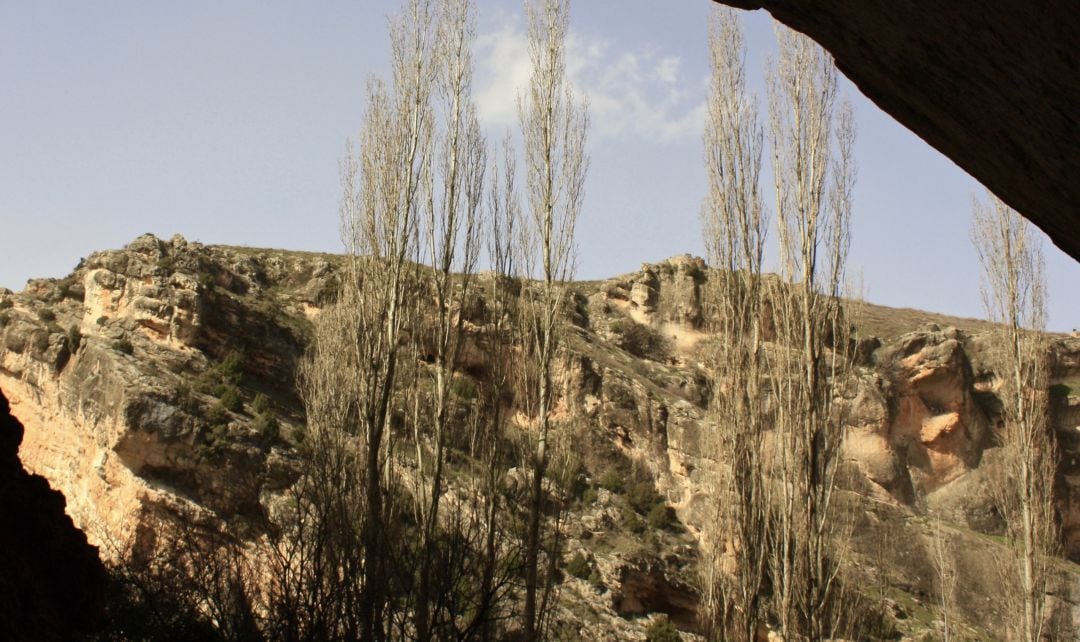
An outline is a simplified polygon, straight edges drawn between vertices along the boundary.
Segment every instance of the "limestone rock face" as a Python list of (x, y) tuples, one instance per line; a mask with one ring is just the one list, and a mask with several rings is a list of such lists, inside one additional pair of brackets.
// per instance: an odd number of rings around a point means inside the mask
[(818, 41), (833, 54), (839, 67), (873, 102), (947, 156), (1044, 230), (1062, 250), (1080, 260), (1080, 182), (1080, 128), (1076, 124), (1075, 106), (1080, 103), (1080, 61), (1074, 53), (1080, 29), (1080, 14), (1072, 2), (1048, 2), (1034, 8), (1027, 3), (1008, 0), (926, 0), (916, 3), (879, 0), (717, 0), (724, 4), (746, 9), (766, 9), (778, 20)]
[(629, 558), (617, 567), (618, 585), (612, 599), (615, 611), (622, 616), (638, 616), (656, 612), (667, 613), (680, 628), (693, 630), (697, 628), (698, 605), (699, 599), (692, 584), (681, 582), (676, 574), (672, 573), (668, 566), (679, 563), (675, 557), (667, 562), (655, 558), (638, 556)]
[(1055, 342), (1052, 352), (1052, 375), (1056, 384), (1051, 388), (1050, 398), (1052, 418), (1058, 440), (1059, 456), (1059, 478), (1063, 492), (1058, 504), (1062, 519), (1062, 532), (1067, 556), (1074, 561), (1080, 560), (1080, 339), (1072, 337)]
[(65, 504), (64, 496), (51, 488), (43, 477), (26, 472), (19, 460), (18, 451), (24, 434), (22, 425), (10, 415), (8, 400), (0, 393), (0, 542), (0, 638), (7, 640), (45, 641), (74, 639), (93, 630), (100, 622), (105, 574), (97, 553), (64, 512)]
[[(207, 247), (176, 237), (168, 242), (146, 234), (120, 250), (99, 252), (84, 260), (67, 280), (32, 282), (23, 293), (2, 296), (7, 322), (0, 329), (0, 387), (27, 429), (22, 451), (25, 464), (65, 493), (71, 518), (110, 556), (132, 543), (144, 518), (154, 511), (183, 503), (227, 520), (239, 517), (259, 523), (266, 494), (289, 479), (274, 451), (288, 446), (278, 435), (258, 433), (250, 406), (222, 411), (215, 422), (208, 419), (217, 403), (213, 368), (232, 352), (242, 356), (242, 377), (271, 396), (282, 432), (296, 427), (300, 413), (294, 383), (296, 362), (305, 346), (306, 318), (333, 279), (333, 268), (325, 257)], [(266, 291), (287, 283), (289, 295), (275, 298)]]
[(703, 321), (702, 298), (701, 287), (706, 279), (706, 265), (702, 258), (684, 255), (653, 264), (643, 264), (639, 271), (608, 282), (604, 291), (607, 300), (628, 304), (631, 316), (637, 321), (659, 324), (671, 323), (697, 329)]

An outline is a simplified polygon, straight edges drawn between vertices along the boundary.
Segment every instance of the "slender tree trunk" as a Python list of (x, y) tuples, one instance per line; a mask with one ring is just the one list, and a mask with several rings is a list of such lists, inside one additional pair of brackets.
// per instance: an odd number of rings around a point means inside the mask
[(769, 364), (778, 407), (777, 436), (782, 459), (778, 482), (781, 495), (773, 567), (774, 583), (779, 587), (774, 602), (783, 637), (790, 639), (800, 634), (816, 641), (832, 637), (842, 592), (834, 589), (839, 566), (834, 543), (836, 524), (830, 507), (842, 431), (841, 419), (833, 411), (834, 389), (846, 356), (847, 337), (838, 302), (843, 282), (854, 175), (852, 156), (854, 129), (850, 106), (836, 104), (836, 69), (822, 50), (804, 37), (778, 27), (779, 55), (772, 68), (770, 83), (770, 117), (782, 281), (771, 294), (780, 338), (790, 344), (778, 347)]
[(1049, 558), (1058, 553), (1060, 544), (1053, 498), (1057, 458), (1056, 444), (1048, 421), (1047, 346), (1042, 336), (1045, 323), (1045, 278), (1041, 248), (1026, 220), (991, 195), (988, 202), (974, 201), (972, 235), (983, 269), (983, 299), (989, 317), (1002, 325), (1005, 349), (997, 356), (996, 365), (1002, 377), (1003, 428), (998, 436), (1003, 449), (1004, 471), (996, 492), (999, 508), (1006, 521), (1006, 534), (1016, 547), (1013, 578), (1006, 578), (1006, 586), (1019, 579), (1019, 590), (1005, 593), (1008, 605), (1020, 622), (1014, 633), (1026, 642), (1037, 642), (1043, 638), (1047, 616), (1046, 595), (1049, 576)]
[[(565, 50), (569, 13), (569, 0), (530, 0), (526, 5), (530, 57), (533, 68), (528, 90), (519, 102), (519, 117), (524, 141), (529, 211), (523, 231), (522, 252), (528, 275), (540, 278), (534, 292), (524, 288), (525, 325), (532, 376), (526, 387), (536, 428), (535, 450), (529, 463), (532, 472), (525, 546), (525, 598), (523, 620), (524, 639), (531, 642), (539, 637), (544, 617), (544, 601), (537, 600), (541, 591), (540, 562), (543, 520), (543, 482), (548, 467), (550, 415), (552, 400), (552, 361), (557, 349), (557, 338), (563, 283), (573, 275), (574, 229), (581, 206), (587, 162), (584, 147), (588, 121), (585, 106), (576, 101), (565, 73)], [(553, 579), (549, 570), (542, 581), (546, 587)]]

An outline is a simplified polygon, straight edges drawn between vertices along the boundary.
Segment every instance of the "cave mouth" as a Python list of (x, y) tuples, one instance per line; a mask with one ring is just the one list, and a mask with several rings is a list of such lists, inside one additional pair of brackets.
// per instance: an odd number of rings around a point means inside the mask
[(671, 582), (661, 570), (649, 568), (644, 570), (630, 569), (624, 571), (620, 587), (612, 599), (613, 607), (617, 614), (625, 618), (643, 616), (652, 613), (664, 613), (675, 627), (683, 631), (700, 633), (698, 609), (699, 597), (691, 588)]

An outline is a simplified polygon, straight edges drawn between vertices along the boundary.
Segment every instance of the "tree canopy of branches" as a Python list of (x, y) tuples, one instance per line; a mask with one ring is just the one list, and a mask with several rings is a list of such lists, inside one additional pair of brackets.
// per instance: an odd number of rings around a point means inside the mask
[(727, 8), (714, 10), (710, 25), (709, 49), (712, 72), (705, 135), (705, 156), (709, 187), (701, 215), (709, 261), (717, 269), (714, 324), (722, 337), (711, 364), (719, 379), (711, 410), (718, 425), (714, 440), (721, 477), (714, 491), (718, 510), (708, 545), (709, 558), (704, 568), (706, 627), (716, 637), (752, 640), (765, 616), (763, 606), (767, 577), (770, 502), (763, 463), (765, 452), (765, 411), (763, 394), (762, 327), (763, 294), (762, 271), (767, 220), (759, 185), (764, 136), (755, 101), (747, 92), (745, 74), (745, 42), (736, 12)]

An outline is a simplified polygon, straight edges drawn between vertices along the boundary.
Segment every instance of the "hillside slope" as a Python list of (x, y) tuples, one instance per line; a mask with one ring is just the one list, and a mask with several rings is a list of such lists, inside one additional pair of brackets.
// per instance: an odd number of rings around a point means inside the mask
[[(305, 420), (295, 383), (297, 365), (310, 338), (311, 321), (334, 296), (339, 256), (193, 244), (177, 236), (168, 241), (146, 235), (120, 250), (94, 253), (64, 279), (31, 281), (22, 293), (0, 292), (0, 389), (27, 430), (20, 455), (25, 465), (66, 495), (69, 514), (110, 560), (153, 543), (163, 516), (195, 515), (251, 539), (272, 526), (275, 506), (295, 479)], [(703, 527), (718, 499), (707, 490), (718, 463), (710, 457), (707, 410), (713, 382), (705, 357), (717, 337), (709, 332), (708, 269), (701, 260), (681, 256), (608, 281), (575, 284), (558, 389), (576, 432), (561, 438), (576, 441), (583, 484), (563, 528), (565, 560), (581, 560), (560, 585), (556, 616), (565, 639), (643, 639), (647, 624), (661, 612), (689, 635), (696, 631), (698, 554)], [(992, 639), (1004, 617), (993, 598), (1002, 579), (996, 570), (1002, 530), (985, 482), (996, 471), (994, 376), (986, 360), (988, 323), (866, 305), (853, 313), (861, 359), (843, 390), (848, 421), (842, 511), (851, 530), (854, 582), (899, 636), (935, 630), (939, 599), (929, 541), (942, 533), (956, 552), (960, 576), (954, 601), (971, 639)], [(1080, 386), (1080, 340), (1055, 338), (1055, 424), (1062, 447), (1060, 503), (1068, 559), (1080, 562)], [(1080, 569), (1063, 559), (1054, 588), (1056, 618), (1080, 626)], [(673, 509), (676, 520), (650, 523), (651, 506)]]

